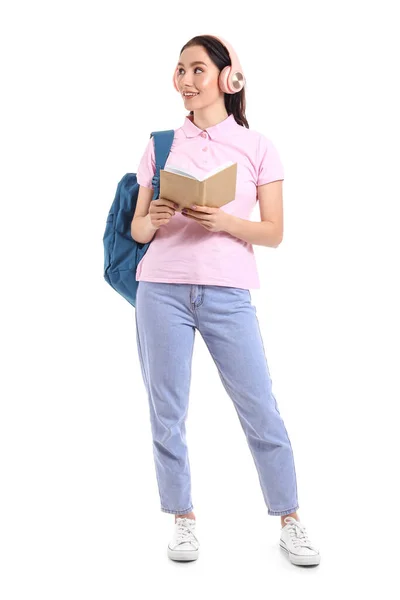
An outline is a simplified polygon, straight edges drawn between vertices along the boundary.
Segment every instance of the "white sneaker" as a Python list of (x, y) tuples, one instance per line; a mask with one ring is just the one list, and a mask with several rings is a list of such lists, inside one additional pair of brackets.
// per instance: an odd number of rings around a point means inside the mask
[(296, 565), (316, 565), (320, 563), (320, 554), (318, 549), (313, 546), (308, 538), (305, 527), (298, 521), (292, 517), (286, 517), (283, 521), (287, 524), (281, 529), (280, 546), (287, 554), (291, 562)]
[(199, 549), (199, 543), (195, 535), (196, 519), (184, 518), (180, 517), (176, 519), (174, 533), (173, 537), (168, 546), (168, 555), (172, 560), (185, 561), (190, 561), (198, 559)]

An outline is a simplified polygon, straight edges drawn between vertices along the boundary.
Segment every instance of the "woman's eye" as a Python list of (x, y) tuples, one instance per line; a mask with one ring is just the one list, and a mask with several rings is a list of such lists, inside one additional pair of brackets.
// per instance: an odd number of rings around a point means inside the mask
[[(195, 71), (198, 69), (202, 72), (204, 71), (199, 67), (197, 67), (196, 66)], [(180, 71), (184, 70), (182, 69), (184, 68), (179, 68), (178, 70), (178, 74), (180, 74)]]

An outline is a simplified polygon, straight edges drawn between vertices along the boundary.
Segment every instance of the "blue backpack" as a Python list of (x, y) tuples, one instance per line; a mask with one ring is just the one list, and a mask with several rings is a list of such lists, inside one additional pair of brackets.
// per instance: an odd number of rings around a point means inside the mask
[[(116, 194), (108, 214), (103, 240), (104, 250), (104, 277), (107, 283), (133, 306), (136, 307), (136, 295), (139, 282), (136, 279), (136, 272), (138, 264), (146, 252), (151, 242), (145, 243), (136, 242), (131, 235), (131, 224), (136, 207), (139, 190), (139, 184), (136, 177), (136, 173), (126, 173), (118, 183)], [(152, 180), (154, 191), (152, 200), (159, 199), (160, 171), (164, 167), (170, 151), (174, 137), (174, 130), (151, 132), (154, 139), (156, 170)]]

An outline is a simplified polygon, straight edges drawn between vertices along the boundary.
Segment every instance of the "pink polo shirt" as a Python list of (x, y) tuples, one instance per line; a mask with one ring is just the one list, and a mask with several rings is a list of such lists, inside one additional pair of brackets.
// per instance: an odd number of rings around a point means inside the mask
[[(210, 232), (193, 220), (182, 215), (177, 211), (167, 224), (162, 225), (156, 232), (146, 252), (137, 267), (136, 281), (145, 281), (226, 286), (248, 289), (261, 287), (252, 245), (226, 232)], [(188, 114), (182, 126), (174, 131), (174, 140), (166, 164), (188, 169), (196, 176), (200, 176), (227, 161), (237, 162), (236, 198), (219, 209), (247, 220), (257, 201), (257, 186), (284, 179), (283, 167), (276, 149), (272, 142), (261, 133), (238, 125), (232, 114), (221, 122), (204, 130), (197, 127)], [(142, 187), (153, 188), (152, 181), (155, 171), (154, 142), (151, 136), (140, 162), (137, 173), (137, 181)]]

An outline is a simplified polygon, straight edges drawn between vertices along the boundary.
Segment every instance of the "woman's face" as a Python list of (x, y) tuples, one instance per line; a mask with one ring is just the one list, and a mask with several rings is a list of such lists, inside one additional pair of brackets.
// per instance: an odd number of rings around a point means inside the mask
[[(219, 71), (215, 64), (211, 61), (208, 55), (202, 46), (194, 46), (185, 49), (181, 54), (176, 69), (176, 78), (181, 95), (184, 91), (196, 92), (197, 96), (186, 98), (182, 96), (185, 107), (189, 110), (198, 110), (216, 102), (223, 98), (224, 94), (219, 88), (218, 81)], [(199, 64), (191, 64), (195, 62), (199, 61)]]

